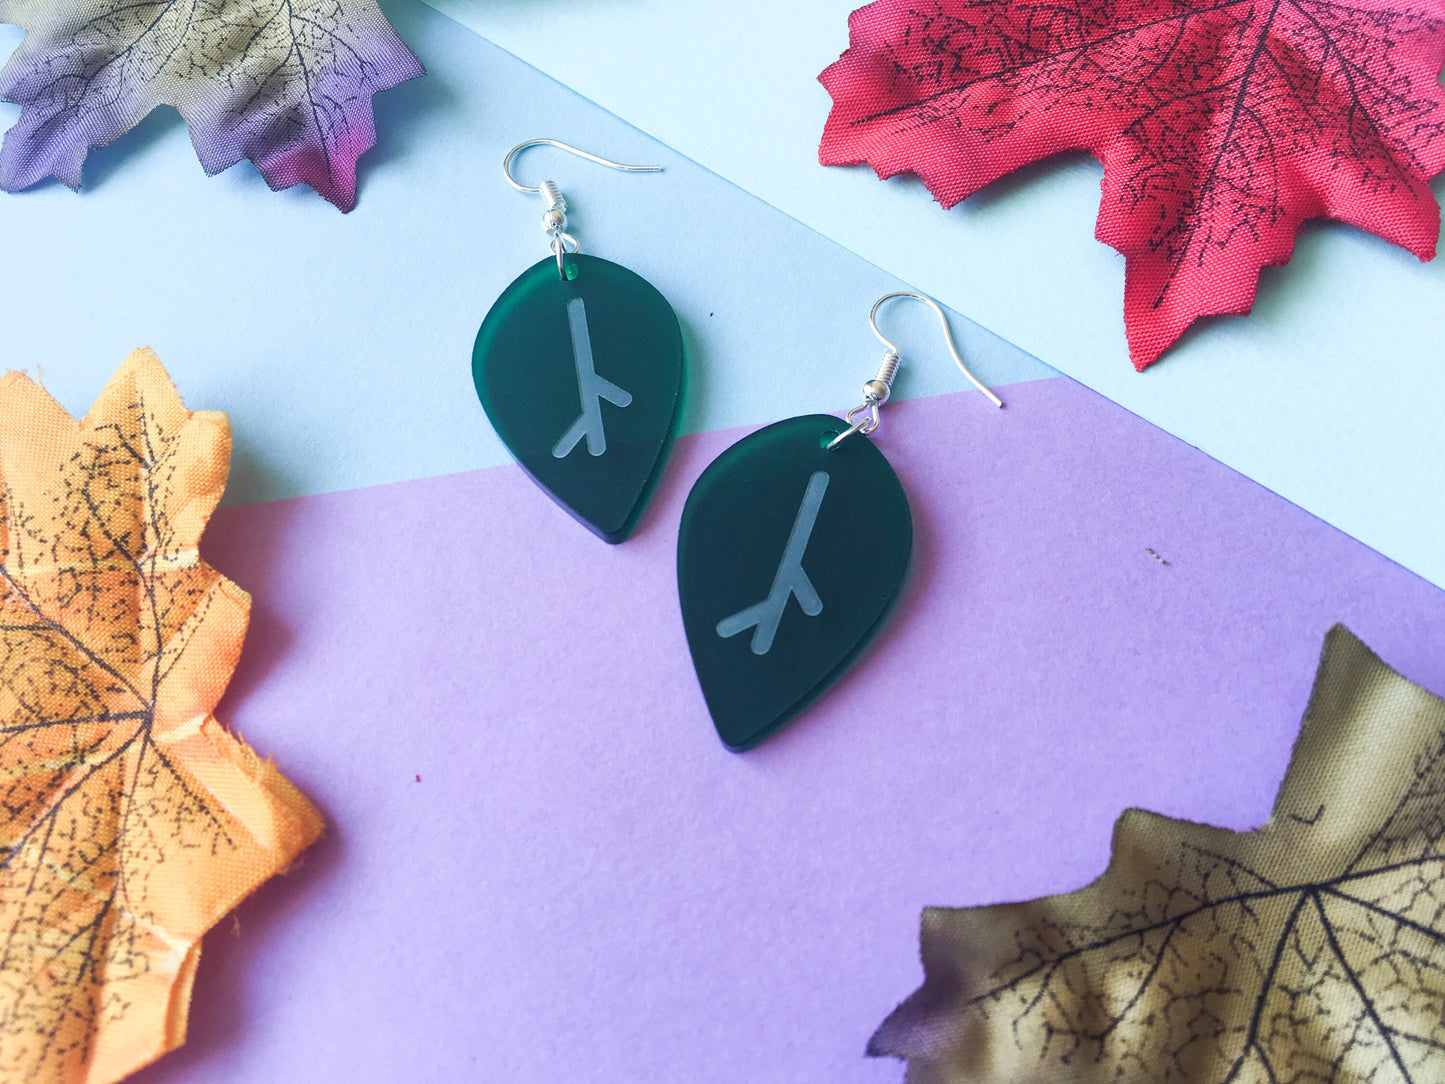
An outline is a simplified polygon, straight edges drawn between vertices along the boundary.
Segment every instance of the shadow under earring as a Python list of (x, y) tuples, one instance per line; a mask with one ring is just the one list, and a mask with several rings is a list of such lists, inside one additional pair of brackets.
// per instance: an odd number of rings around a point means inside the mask
[(796, 417), (767, 426), (735, 443), (706, 468), (689, 494), (682, 514), (678, 546), (678, 592), (684, 627), (699, 683), (720, 739), (734, 752), (753, 748), (805, 708), (844, 673), (877, 632), (903, 586), (912, 551), (912, 518), (907, 498), (893, 468), (868, 436), (876, 430), (901, 360), (897, 348), (877, 329), (876, 312), (890, 298), (910, 297), (930, 305), (939, 316), (955, 363), (998, 408), (1004, 404), (971, 374), (959, 356), (943, 311), (925, 295), (902, 291), (879, 299), (869, 321), (886, 350), (878, 374), (864, 385), (864, 402), (842, 418), (821, 414)]
[(612, 544), (626, 540), (643, 511), (664, 466), (674, 436), (684, 377), (683, 339), (675, 313), (663, 296), (646, 280), (619, 264), (581, 253), (577, 239), (566, 231), (566, 201), (553, 181), (527, 187), (512, 178), (511, 163), (525, 148), (549, 145), (616, 170), (653, 173), (662, 167), (621, 165), (552, 139), (534, 139), (514, 147), (502, 164), (507, 181), (520, 192), (540, 193), (549, 204), (542, 221), (552, 256), (532, 266), (507, 287), (484, 318), (473, 350), (473, 377), (481, 404), (507, 449), (538, 486), (599, 537)]

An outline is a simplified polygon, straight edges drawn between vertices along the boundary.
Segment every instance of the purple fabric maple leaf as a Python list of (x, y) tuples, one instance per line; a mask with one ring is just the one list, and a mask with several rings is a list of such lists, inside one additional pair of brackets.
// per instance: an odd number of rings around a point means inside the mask
[(51, 175), (77, 189), (86, 154), (126, 133), (160, 104), (174, 106), (186, 120), (197, 155), (209, 175), (249, 158), (274, 190), (304, 182), (345, 212), (356, 204), (356, 160), (376, 142), (371, 96), (425, 72), (372, 0), (0, 0), (0, 20), (26, 29), (28, 35), (0, 74), (0, 96), (24, 108), (0, 148), (0, 188), (17, 192)]

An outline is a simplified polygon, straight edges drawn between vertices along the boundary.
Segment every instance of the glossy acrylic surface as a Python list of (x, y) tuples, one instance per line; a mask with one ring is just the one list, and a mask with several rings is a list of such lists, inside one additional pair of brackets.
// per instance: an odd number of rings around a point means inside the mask
[(912, 551), (912, 521), (907, 499), (894, 471), (870, 439), (856, 434), (829, 451), (824, 446), (847, 425), (830, 415), (809, 415), (775, 423), (737, 442), (707, 468), (688, 497), (681, 521), (678, 550), (679, 597), (685, 629), (699, 681), (721, 740), (736, 752), (756, 745), (804, 708), (838, 678), (875, 633), (902, 586)]
[(519, 463), (543, 489), (586, 526), (608, 542), (620, 542), (630, 534), (651, 493), (671, 445), (682, 391), (684, 364), (681, 331), (671, 306), (650, 283), (622, 266), (588, 255), (571, 255), (564, 280), (553, 257), (539, 262), (514, 281), (494, 304), (480, 328), (473, 353), (473, 375), (480, 400), (497, 432)]

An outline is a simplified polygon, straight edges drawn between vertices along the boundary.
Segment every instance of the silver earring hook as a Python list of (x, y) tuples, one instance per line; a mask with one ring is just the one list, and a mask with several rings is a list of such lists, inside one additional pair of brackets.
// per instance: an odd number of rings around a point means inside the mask
[[(901, 356), (897, 346), (880, 331), (877, 322), (877, 312), (887, 301), (900, 298), (909, 298), (927, 304), (938, 316), (949, 351), (956, 365), (966, 378), (998, 408), (1004, 407), (1002, 400), (975, 377), (965, 364), (957, 348), (945, 312), (930, 296), (911, 291), (896, 291), (877, 299), (870, 312), (869, 323), (874, 334), (886, 347), (876, 376), (863, 385), (864, 402), (846, 413), (848, 427), (827, 445), (830, 450), (855, 433), (872, 434), (881, 423), (880, 407), (890, 399), (892, 385), (901, 364)], [(860, 420), (856, 420), (860, 414), (865, 416)]]
[(877, 313), (884, 303), (897, 298), (910, 298), (928, 305), (938, 316), (948, 348), (956, 365), (966, 378), (998, 408), (1005, 406), (995, 394), (974, 376), (961, 358), (944, 311), (932, 298), (920, 293), (909, 291), (900, 291), (885, 295), (875, 303), (870, 313), (869, 322), (874, 334), (885, 346), (887, 354), (897, 357), (900, 351), (879, 329), (876, 320)]
[(511, 171), (511, 167), (515, 158), (524, 151), (535, 146), (551, 146), (605, 167), (624, 172), (661, 172), (663, 167), (656, 165), (633, 165), (616, 162), (591, 153), (561, 141), (551, 138), (538, 138), (522, 142), (510, 150), (504, 159), (502, 167), (507, 182), (515, 189), (523, 193), (536, 194), (544, 191), (543, 186), (531, 187), (523, 184), (516, 180)]
[(520, 143), (511, 149), (505, 157), (502, 166), (505, 179), (514, 189), (527, 194), (541, 194), (549, 206), (542, 219), (542, 228), (550, 237), (549, 250), (555, 255), (560, 276), (565, 280), (567, 276), (565, 255), (580, 252), (580, 244), (575, 237), (565, 231), (567, 203), (557, 185), (552, 180), (544, 180), (536, 187), (523, 185), (513, 175), (511, 169), (514, 159), (525, 150), (537, 146), (550, 146), (606, 167), (623, 172), (661, 172), (663, 167), (655, 165), (634, 165), (615, 162), (552, 138), (537, 138)]

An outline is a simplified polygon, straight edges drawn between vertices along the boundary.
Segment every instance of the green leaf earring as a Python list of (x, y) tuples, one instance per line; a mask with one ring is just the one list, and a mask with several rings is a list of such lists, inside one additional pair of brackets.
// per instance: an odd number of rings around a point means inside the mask
[(512, 177), (511, 162), (528, 147), (549, 145), (610, 168), (628, 172), (657, 172), (662, 167), (619, 164), (553, 139), (533, 139), (512, 148), (502, 164), (505, 178), (518, 191), (541, 194), (549, 206), (542, 219), (552, 256), (529, 268), (502, 293), (482, 322), (473, 351), (473, 378), (482, 405), (503, 443), (538, 486), (599, 537), (612, 544), (626, 540), (640, 516), (662, 470), (673, 439), (684, 377), (683, 341), (676, 314), (653, 285), (623, 266), (580, 253), (580, 244), (566, 229), (566, 201), (552, 180), (530, 188)]
[(864, 401), (841, 419), (831, 415), (807, 415), (774, 423), (742, 439), (720, 455), (699, 477), (684, 506), (678, 544), (678, 589), (684, 627), (700, 686), (721, 741), (734, 752), (753, 748), (805, 708), (844, 673), (876, 633), (902, 588), (912, 551), (912, 522), (908, 501), (897, 475), (869, 437), (877, 430), (901, 360), (898, 349), (877, 329), (876, 314), (885, 302), (902, 296), (921, 301), (936, 311), (956, 365), (997, 408), (1004, 403), (973, 376), (960, 357), (942, 309), (926, 295), (900, 291), (880, 298), (870, 314), (870, 326), (886, 348), (878, 373), (863, 386)]

